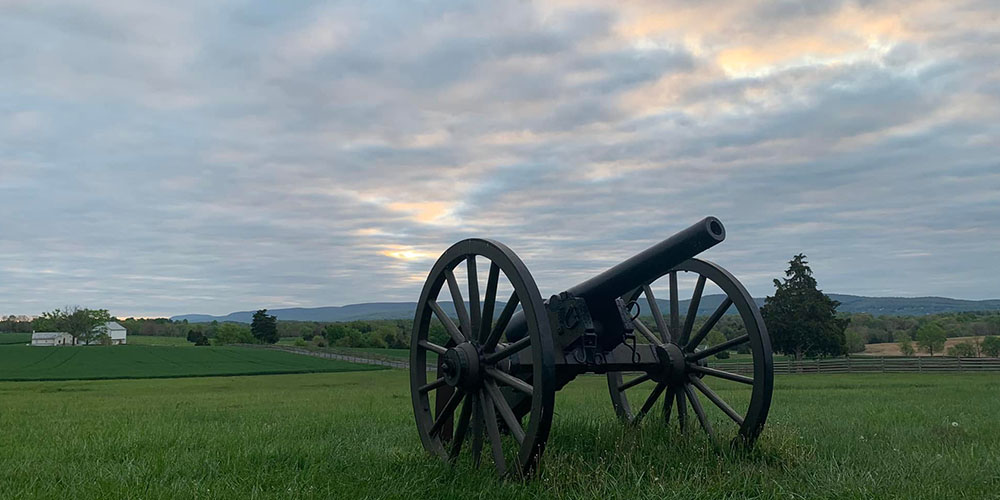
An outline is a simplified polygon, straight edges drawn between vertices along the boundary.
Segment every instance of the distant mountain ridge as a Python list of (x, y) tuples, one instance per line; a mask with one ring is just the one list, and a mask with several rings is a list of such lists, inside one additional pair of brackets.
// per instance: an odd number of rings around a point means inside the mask
[[(980, 300), (967, 300), (938, 297), (869, 297), (841, 294), (828, 294), (831, 298), (840, 302), (839, 311), (844, 312), (881, 315), (916, 316), (949, 312), (1000, 311), (1000, 299)], [(275, 315), (278, 319), (288, 321), (319, 321), (323, 322), (386, 319), (412, 319), (416, 308), (416, 302), (375, 302), (348, 305), (310, 308), (284, 308), (268, 309), (269, 314)], [(225, 321), (251, 323), (253, 311), (241, 311), (222, 316), (195, 314), (172, 316), (171, 320), (195, 322)], [(723, 294), (705, 295), (699, 305), (699, 315), (710, 314), (723, 301)], [(450, 314), (455, 313), (452, 302), (440, 302), (443, 309)], [(657, 303), (663, 311), (669, 311), (669, 302), (658, 298)], [(687, 311), (689, 300), (679, 302), (682, 315)], [(647, 313), (648, 306), (641, 300), (642, 315)], [(764, 298), (754, 298), (758, 306), (763, 305)], [(502, 309), (503, 303), (496, 306), (496, 315)]]

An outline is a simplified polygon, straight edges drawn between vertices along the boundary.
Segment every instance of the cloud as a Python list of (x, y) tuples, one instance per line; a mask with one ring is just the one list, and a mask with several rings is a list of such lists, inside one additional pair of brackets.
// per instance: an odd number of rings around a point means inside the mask
[(5, 235), (0, 241), (0, 303), (12, 313), (34, 313), (68, 304), (110, 308), (116, 314), (222, 313), (255, 307), (332, 305), (375, 300), (415, 300), (434, 257), (460, 238), (484, 236), (503, 240), (525, 259), (545, 295), (570, 286), (711, 213), (726, 222), (729, 240), (705, 255), (742, 276), (753, 294), (765, 295), (793, 253), (807, 252), (823, 289), (840, 293), (996, 297), (1000, 209), (1000, 77), (995, 6), (985, 1), (957, 5), (928, 2), (784, 2), (768, 4), (630, 2), (622, 5), (539, 2), (257, 5), (187, 2), (158, 5), (68, 1), (55, 3), (9, 2), (0, 5), (0, 204)]

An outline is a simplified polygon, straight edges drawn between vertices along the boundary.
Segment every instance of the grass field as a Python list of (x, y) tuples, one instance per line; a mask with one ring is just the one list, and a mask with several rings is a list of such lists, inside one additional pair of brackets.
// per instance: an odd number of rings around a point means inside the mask
[[(144, 345), (167, 346), (185, 346), (196, 347), (193, 343), (187, 341), (186, 337), (157, 336), (135, 335), (129, 335), (126, 342), (130, 345)], [(197, 346), (201, 348), (205, 346)]]
[(16, 345), (20, 344), (22, 345), (31, 343), (31, 333), (0, 333), (0, 345)]
[(237, 347), (184, 347), (133, 345), (103, 347), (93, 346), (38, 347), (19, 345), (0, 346), (0, 380), (47, 380), (174, 377), (323, 372), (369, 370), (377, 367), (297, 355), (278, 351)]
[(496, 479), (491, 468), (475, 469), (463, 460), (454, 469), (424, 454), (414, 429), (406, 371), (387, 370), (376, 372), (187, 379), (0, 383), (0, 498), (579, 498), (610, 499), (681, 498), (997, 498), (1000, 490), (1000, 380), (994, 375), (814, 375), (778, 376), (770, 422), (754, 453), (714, 452), (700, 431), (684, 436), (656, 425), (656, 418), (637, 430), (621, 426), (613, 415), (603, 377), (582, 377), (558, 393), (555, 420), (540, 476), (528, 482)]
[(410, 356), (410, 351), (407, 349), (369, 348), (335, 347), (329, 349), (331, 350), (340, 353), (362, 357), (368, 356), (392, 360), (408, 361)]

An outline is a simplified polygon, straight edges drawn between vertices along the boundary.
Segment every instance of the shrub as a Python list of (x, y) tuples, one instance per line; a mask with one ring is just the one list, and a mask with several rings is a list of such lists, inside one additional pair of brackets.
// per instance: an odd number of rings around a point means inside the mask
[(903, 336), (899, 342), (899, 347), (902, 355), (905, 356), (910, 357), (914, 355), (915, 351), (911, 341), (908, 336)]
[(975, 344), (969, 341), (965, 341), (948, 348), (948, 355), (960, 357), (977, 357), (977, 349)]
[(988, 336), (983, 339), (981, 344), (982, 348), (982, 352), (987, 356), (992, 357), (1000, 357), (1000, 337), (994, 336)]
[(241, 343), (256, 343), (257, 339), (252, 334), (249, 328), (239, 324), (226, 322), (220, 325), (218, 328), (215, 339), (216, 345), (221, 345)]
[(298, 347), (305, 347), (308, 345), (305, 339), (303, 338), (298, 338), (294, 341), (294, 345)]
[(730, 354), (729, 351), (722, 351), (717, 354), (714, 356), (718, 359), (726, 359), (730, 358)]
[(313, 344), (317, 347), (328, 347), (329, 344), (325, 337), (319, 336), (315, 336), (313, 339)]

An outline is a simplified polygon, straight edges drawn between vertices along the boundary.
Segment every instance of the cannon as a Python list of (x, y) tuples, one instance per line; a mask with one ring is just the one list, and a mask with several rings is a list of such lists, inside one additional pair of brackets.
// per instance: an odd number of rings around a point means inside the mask
[[(713, 444), (731, 435), (733, 445), (751, 447), (764, 427), (772, 396), (773, 367), (769, 337), (757, 305), (740, 282), (720, 266), (694, 257), (724, 240), (725, 228), (716, 217), (708, 217), (597, 275), (544, 301), (526, 265), (506, 246), (494, 240), (474, 238), (461, 241), (448, 248), (431, 268), (416, 307), (410, 350), (411, 395), (418, 433), (425, 449), (449, 463), (468, 457), (477, 468), (486, 454), (500, 474), (530, 475), (537, 469), (552, 425), (555, 393), (580, 374), (605, 374), (615, 414), (626, 424), (675, 425), (684, 433), (690, 426), (688, 405)], [(732, 314), (723, 341), (708, 345), (709, 334), (727, 314)], [(744, 351), (737, 363), (710, 363), (710, 358), (735, 349)], [(681, 283), (693, 289), (682, 318), (679, 287)], [(652, 291), (669, 289), (669, 305), (661, 304)], [(659, 405), (661, 418), (645, 418)], [(485, 290), (481, 295), (480, 268), (485, 272)], [(432, 340), (432, 325), (439, 333)]]

